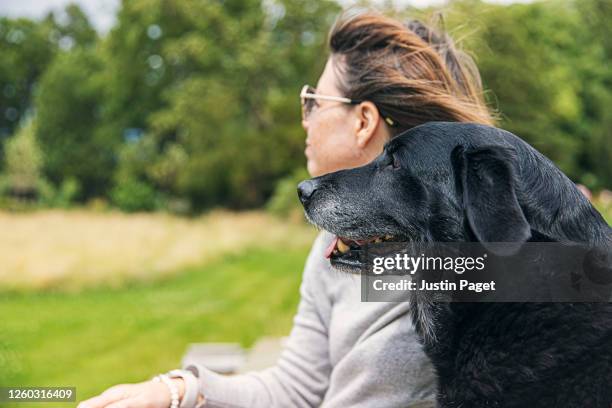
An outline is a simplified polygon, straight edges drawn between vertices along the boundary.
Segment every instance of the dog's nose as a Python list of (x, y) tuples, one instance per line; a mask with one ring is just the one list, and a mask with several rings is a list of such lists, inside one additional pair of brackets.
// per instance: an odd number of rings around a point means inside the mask
[(309, 202), (313, 194), (316, 190), (317, 185), (315, 181), (311, 180), (307, 180), (300, 182), (297, 189), (299, 198), (302, 204), (305, 205)]

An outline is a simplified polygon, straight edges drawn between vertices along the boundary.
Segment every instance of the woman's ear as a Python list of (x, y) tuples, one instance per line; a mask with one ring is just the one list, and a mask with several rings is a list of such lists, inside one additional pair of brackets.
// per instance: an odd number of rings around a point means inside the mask
[(379, 126), (383, 126), (380, 114), (373, 102), (365, 101), (356, 106), (355, 106), (356, 120), (355, 124), (356, 128), (357, 145), (361, 148), (364, 148), (372, 139), (376, 132)]

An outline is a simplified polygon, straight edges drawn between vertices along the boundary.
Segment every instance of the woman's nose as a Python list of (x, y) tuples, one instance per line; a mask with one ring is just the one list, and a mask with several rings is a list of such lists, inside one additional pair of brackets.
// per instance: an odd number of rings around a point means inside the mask
[(304, 119), (302, 119), (301, 123), (304, 130), (307, 131), (308, 129), (308, 122)]

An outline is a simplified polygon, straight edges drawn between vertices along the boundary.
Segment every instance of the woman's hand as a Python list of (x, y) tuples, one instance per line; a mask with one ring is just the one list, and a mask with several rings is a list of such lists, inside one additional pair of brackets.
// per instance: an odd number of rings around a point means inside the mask
[[(81, 402), (77, 408), (169, 408), (171, 401), (170, 392), (168, 386), (162, 382), (147, 381), (134, 384), (122, 384), (114, 386), (108, 389), (101, 394), (97, 396)], [(179, 400), (181, 400), (184, 394), (184, 381), (180, 378), (172, 379), (175, 383), (179, 392)]]

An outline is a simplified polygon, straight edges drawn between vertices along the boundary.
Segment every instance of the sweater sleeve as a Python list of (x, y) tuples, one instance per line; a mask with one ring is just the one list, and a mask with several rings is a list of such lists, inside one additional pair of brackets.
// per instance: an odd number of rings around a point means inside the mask
[(314, 407), (320, 405), (328, 388), (331, 369), (329, 356), (328, 331), (326, 323), (331, 306), (317, 275), (315, 257), (321, 257), (324, 235), (319, 235), (307, 259), (300, 290), (301, 297), (290, 335), (276, 365), (262, 371), (230, 376), (218, 374), (200, 365), (191, 365), (184, 368), (197, 372), (199, 389), (206, 399), (205, 408), (244, 407), (262, 408), (281, 407)]

